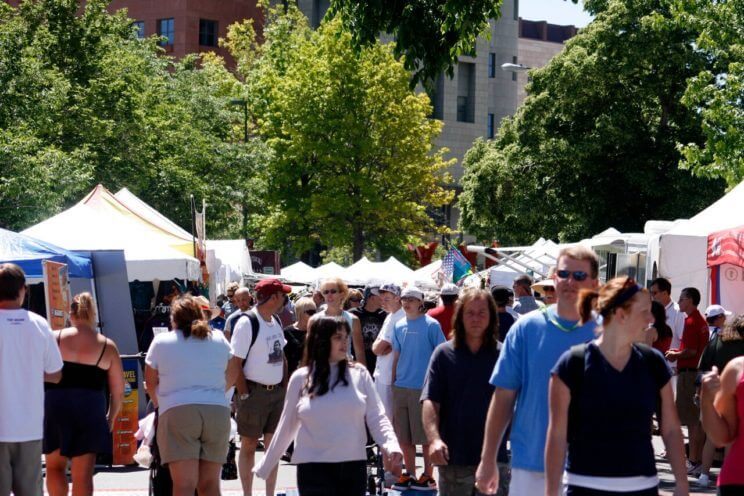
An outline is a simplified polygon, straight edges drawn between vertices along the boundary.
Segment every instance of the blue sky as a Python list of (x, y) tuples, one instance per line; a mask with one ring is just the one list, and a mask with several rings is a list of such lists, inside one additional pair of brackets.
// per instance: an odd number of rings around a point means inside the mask
[(563, 25), (572, 24), (578, 27), (584, 27), (591, 21), (591, 17), (587, 13), (583, 11), (583, 3), (575, 4), (570, 0), (519, 0), (519, 14), (523, 19), (530, 20), (545, 20), (550, 23)]

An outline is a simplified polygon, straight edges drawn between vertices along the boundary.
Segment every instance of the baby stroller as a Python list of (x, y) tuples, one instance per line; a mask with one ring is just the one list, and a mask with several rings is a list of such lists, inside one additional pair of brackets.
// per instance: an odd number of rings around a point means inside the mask
[(367, 461), (367, 494), (370, 496), (383, 496), (388, 494), (388, 491), (385, 487), (385, 482), (382, 450), (372, 441), (366, 448), (368, 456)]

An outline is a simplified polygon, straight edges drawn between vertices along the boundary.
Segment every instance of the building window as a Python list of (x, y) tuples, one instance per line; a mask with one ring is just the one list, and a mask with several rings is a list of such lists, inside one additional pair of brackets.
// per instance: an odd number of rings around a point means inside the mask
[(489, 139), (493, 139), (494, 137), (494, 116), (493, 112), (488, 114), (487, 123), (487, 138)]
[(136, 21), (132, 23), (132, 25), (136, 31), (136, 35), (138, 39), (143, 39), (145, 36), (145, 22), (143, 21)]
[(199, 26), (199, 44), (202, 46), (217, 47), (217, 31), (218, 25), (217, 21), (208, 20), (200, 19)]
[(475, 64), (471, 63), (459, 62), (458, 67), (457, 119), (460, 122), (475, 122), (474, 118), (475, 110)]
[(157, 35), (166, 39), (159, 42), (159, 46), (172, 46), (174, 43), (174, 18), (169, 18), (167, 19), (159, 19), (157, 22)]
[(432, 88), (428, 89), (427, 91), (432, 107), (432, 112), (431, 117), (434, 119), (443, 120), (444, 100), (444, 78), (441, 72), (437, 77)]
[[(512, 81), (517, 81), (517, 72), (515, 71), (513, 72), (512, 73)], [(513, 61), (512, 63), (516, 65), (517, 63), (518, 65), (518, 58), (517, 56), (513, 56)]]
[(489, 53), (488, 64), (488, 77), (491, 78), (495, 78), (496, 74), (496, 54), (494, 53)]

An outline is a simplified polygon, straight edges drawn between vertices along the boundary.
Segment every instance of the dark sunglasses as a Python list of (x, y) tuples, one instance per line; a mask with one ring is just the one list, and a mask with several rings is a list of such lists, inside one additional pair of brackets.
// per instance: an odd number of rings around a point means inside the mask
[(323, 293), (321, 294), (325, 295), (332, 294), (336, 294), (340, 292), (336, 289), (328, 289), (321, 292)]
[(355, 302), (356, 303), (361, 302), (361, 298), (349, 298), (350, 303), (351, 302)]
[(576, 281), (583, 281), (588, 278), (588, 273), (584, 271), (577, 271), (559, 270), (556, 273), (557, 277), (563, 279), (568, 279), (570, 275)]
[(304, 313), (311, 316), (317, 313), (315, 309), (309, 309), (304, 312)]

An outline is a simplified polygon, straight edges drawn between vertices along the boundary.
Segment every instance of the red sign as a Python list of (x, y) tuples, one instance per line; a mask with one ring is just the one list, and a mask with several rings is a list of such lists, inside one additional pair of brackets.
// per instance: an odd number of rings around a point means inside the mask
[(63, 329), (67, 324), (69, 313), (69, 301), (70, 303), (68, 280), (68, 268), (66, 264), (45, 260), (44, 259), (43, 264), (44, 289), (47, 314), (47, 319), (52, 329), (55, 330)]
[(707, 263), (708, 267), (712, 267), (728, 263), (742, 267), (744, 267), (744, 226), (725, 230), (710, 234), (708, 237), (707, 256)]

